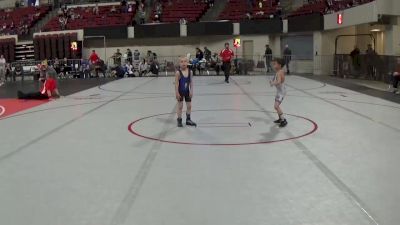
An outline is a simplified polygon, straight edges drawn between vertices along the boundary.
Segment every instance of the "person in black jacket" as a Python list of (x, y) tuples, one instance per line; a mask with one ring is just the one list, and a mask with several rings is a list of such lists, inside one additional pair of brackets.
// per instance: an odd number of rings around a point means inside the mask
[(289, 66), (291, 59), (292, 55), (292, 51), (290, 50), (288, 45), (286, 45), (284, 50), (283, 52), (283, 56), (287, 70), (287, 74), (290, 74), (290, 70)]
[(200, 48), (196, 48), (196, 57), (199, 61), (203, 59), (204, 57), (203, 50), (202, 52)]
[(266, 64), (267, 72), (268, 72), (272, 71), (271, 63), (272, 59), (272, 50), (268, 44), (267, 43), (265, 53), (264, 58), (265, 56)]

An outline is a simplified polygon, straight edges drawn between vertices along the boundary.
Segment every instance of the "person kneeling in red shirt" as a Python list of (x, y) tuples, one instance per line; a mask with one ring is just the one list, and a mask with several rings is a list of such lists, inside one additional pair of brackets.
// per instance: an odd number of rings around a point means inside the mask
[(47, 72), (46, 74), (46, 78), (41, 80), (43, 83), (41, 90), (37, 92), (25, 93), (18, 91), (18, 99), (30, 99), (43, 100), (53, 98), (59, 98), (60, 96), (57, 86), (57, 83), (52, 74), (51, 76), (51, 72)]

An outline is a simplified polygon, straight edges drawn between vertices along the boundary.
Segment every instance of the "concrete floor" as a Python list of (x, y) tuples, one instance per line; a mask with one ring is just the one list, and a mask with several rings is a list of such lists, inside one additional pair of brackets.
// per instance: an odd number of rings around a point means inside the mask
[(267, 77), (234, 76), (230, 85), (224, 84), (221, 77), (195, 77), (193, 120), (198, 121), (198, 127), (176, 128), (173, 82), (172, 77), (122, 79), (70, 95), (58, 100), (0, 119), (0, 224), (11, 225), (173, 225), (367, 225), (371, 224), (398, 225), (400, 220), (400, 177), (399, 173), (400, 145), (400, 104), (297, 76), (287, 77), (288, 94), (282, 105), (289, 122), (288, 128), (280, 129), (272, 122), (277, 116), (273, 113), (274, 89), (269, 86)]

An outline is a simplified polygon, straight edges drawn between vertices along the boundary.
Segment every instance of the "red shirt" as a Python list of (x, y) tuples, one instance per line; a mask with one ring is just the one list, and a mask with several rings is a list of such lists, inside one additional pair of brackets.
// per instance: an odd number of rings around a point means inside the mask
[(47, 91), (49, 91), (53, 94), (55, 90), (56, 88), (57, 90), (57, 85), (55, 80), (51, 78), (47, 78), (49, 79), (46, 79), (42, 87), (41, 92), (42, 94), (47, 95)]
[(225, 49), (227, 48), (223, 49), (220, 53), (220, 57), (221, 57), (223, 62), (231, 62), (232, 59), (234, 55), (233, 51), (230, 49)]
[(100, 59), (96, 53), (92, 53), (89, 58), (89, 59), (92, 64), (95, 63)]

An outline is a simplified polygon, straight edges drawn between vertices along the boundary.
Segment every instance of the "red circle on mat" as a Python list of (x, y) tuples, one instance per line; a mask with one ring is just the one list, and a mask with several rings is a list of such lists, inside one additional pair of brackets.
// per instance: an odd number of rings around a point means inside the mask
[(5, 115), (6, 110), (5, 107), (4, 107), (0, 105), (0, 115), (1, 117), (4, 113)]
[[(312, 120), (298, 115), (286, 114), (287, 115), (305, 120), (312, 124), (312, 129), (304, 134), (293, 137), (281, 139), (265, 141), (254, 142), (234, 143), (206, 143), (186, 142), (166, 140), (144, 135), (139, 133), (135, 131), (134, 126), (141, 121), (152, 118), (165, 115), (174, 114), (176, 113), (161, 113), (163, 114), (158, 114), (145, 117), (138, 119), (129, 124), (128, 129), (133, 135), (149, 140), (173, 144), (189, 145), (208, 146), (237, 146), (248, 145), (269, 144), (293, 140), (301, 138), (312, 134), (318, 130), (318, 124)], [(231, 111), (252, 112), (258, 112), (271, 113), (271, 112), (259, 110), (247, 110), (225, 109), (221, 109), (219, 110), (197, 110), (192, 112), (202, 112), (225, 111)]]

